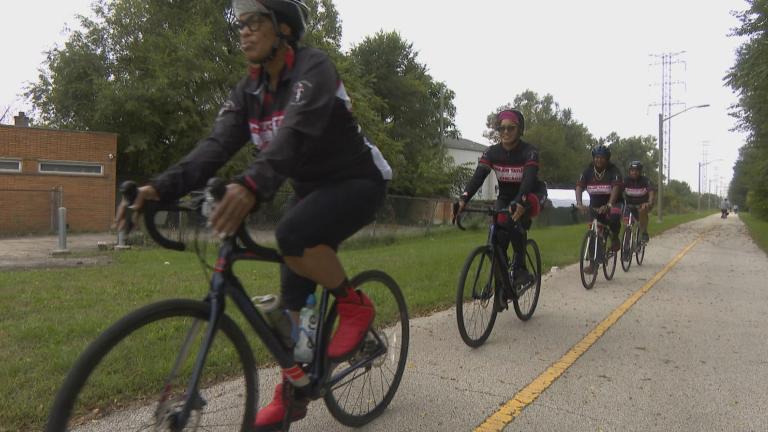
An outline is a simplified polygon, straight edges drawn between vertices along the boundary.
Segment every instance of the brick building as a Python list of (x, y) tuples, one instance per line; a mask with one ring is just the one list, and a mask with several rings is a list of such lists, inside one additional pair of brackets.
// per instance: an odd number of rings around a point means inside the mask
[(21, 113), (16, 118), (16, 126), (0, 125), (0, 234), (46, 233), (55, 230), (57, 223), (57, 207), (67, 207), (69, 229), (73, 231), (104, 231), (110, 228), (115, 208), (117, 135), (111, 133), (71, 131), (28, 127), (28, 119)]

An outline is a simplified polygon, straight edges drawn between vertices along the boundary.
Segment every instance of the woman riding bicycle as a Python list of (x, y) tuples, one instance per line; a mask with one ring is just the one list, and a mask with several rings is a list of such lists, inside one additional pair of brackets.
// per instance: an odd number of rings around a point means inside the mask
[(582, 202), (582, 196), (584, 189), (588, 192), (590, 199), (590, 216), (602, 223), (609, 226), (611, 231), (611, 250), (615, 252), (619, 251), (620, 247), (619, 235), (621, 222), (621, 205), (622, 176), (620, 170), (610, 162), (611, 153), (609, 148), (603, 145), (599, 145), (591, 150), (593, 161), (581, 175), (576, 185), (575, 191), (577, 207), (586, 213), (586, 208)]
[[(295, 194), (291, 207), (283, 216), (276, 229), (277, 243), (285, 262), (281, 269), (281, 289), (283, 305), (297, 323), (299, 311), (319, 283), (336, 297), (339, 324), (326, 352), (333, 360), (340, 361), (352, 355), (360, 345), (374, 318), (374, 306), (366, 295), (352, 287), (336, 254), (339, 244), (373, 220), (376, 211), (384, 199), (387, 181), (392, 178), (391, 168), (378, 150), (362, 134), (351, 112), (351, 102), (332, 62), (322, 51), (298, 46), (305, 31), (308, 10), (301, 0), (232, 0), (242, 50), (249, 64), (248, 75), (237, 84), (220, 110), (211, 134), (183, 159), (140, 189), (133, 208), (140, 209), (144, 200), (173, 201), (193, 190), (201, 188), (249, 140), (256, 146), (256, 159), (228, 188), (210, 218), (212, 229), (221, 236), (232, 236), (249, 213), (260, 203), (271, 199), (284, 181), (290, 179)], [(278, 384), (272, 403), (258, 411), (254, 426), (257, 431), (272, 430), (280, 426), (287, 409), (283, 396), (283, 384)], [(306, 416), (307, 399), (299, 399), (291, 410), (291, 422)], [(118, 208), (117, 223), (123, 226), (125, 207), (125, 202)]]
[[(515, 254), (513, 265), (515, 276), (515, 285), (524, 285), (532, 279), (525, 265), (526, 230), (530, 228), (531, 218), (536, 216), (540, 209), (540, 201), (546, 194), (546, 186), (537, 179), (539, 168), (539, 156), (537, 148), (521, 139), (525, 128), (525, 120), (521, 111), (514, 109), (500, 111), (496, 120), (496, 130), (499, 134), (499, 143), (489, 147), (482, 155), (473, 176), (467, 185), (459, 200), (459, 213), (465, 208), (466, 204), (475, 194), (491, 171), (495, 172), (499, 185), (499, 192), (495, 205), (497, 209), (510, 209), (511, 222), (502, 220), (501, 226), (507, 228), (498, 231), (501, 247), (506, 251), (511, 241)], [(515, 229), (512, 222), (517, 222), (520, 229)]]

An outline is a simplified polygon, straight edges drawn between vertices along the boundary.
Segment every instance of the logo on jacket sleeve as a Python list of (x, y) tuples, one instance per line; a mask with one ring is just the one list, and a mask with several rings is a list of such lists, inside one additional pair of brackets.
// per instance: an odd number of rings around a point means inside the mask
[(294, 84), (293, 90), (293, 94), (291, 98), (291, 105), (301, 105), (305, 103), (307, 99), (307, 92), (311, 89), (312, 85), (311, 83), (305, 80), (302, 80)]

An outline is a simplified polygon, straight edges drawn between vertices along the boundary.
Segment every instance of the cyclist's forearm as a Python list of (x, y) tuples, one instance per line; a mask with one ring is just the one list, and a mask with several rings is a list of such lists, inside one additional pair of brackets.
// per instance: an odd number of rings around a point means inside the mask
[(524, 168), (524, 169), (520, 187), (517, 195), (514, 200), (519, 203), (521, 202), (521, 198), (534, 190), (539, 169), (539, 166), (529, 165)]
[(484, 164), (480, 163), (477, 167), (472, 177), (468, 183), (462, 195), (462, 200), (469, 201), (474, 195), (477, 191), (482, 185), (485, 179), (491, 171), (490, 167)]
[(615, 206), (618, 200), (618, 198), (621, 192), (621, 187), (617, 185), (613, 187), (610, 196), (608, 205)]
[(582, 187), (577, 185), (575, 189), (575, 193), (576, 203), (579, 206), (583, 206), (582, 196), (583, 194), (583, 189)]

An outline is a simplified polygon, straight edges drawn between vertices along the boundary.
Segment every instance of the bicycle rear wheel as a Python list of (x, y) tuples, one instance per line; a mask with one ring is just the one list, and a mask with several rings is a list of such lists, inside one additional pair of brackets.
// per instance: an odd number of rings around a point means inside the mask
[(604, 259), (602, 265), (604, 275), (607, 280), (611, 280), (615, 274), (618, 253), (613, 251), (608, 247), (606, 238), (601, 238), (600, 245), (602, 249)]
[(492, 273), (492, 254), (489, 246), (479, 246), (470, 253), (466, 260), (459, 278), (457, 289), (456, 304), (457, 323), (460, 336), (467, 345), (474, 348), (483, 344), (489, 336), (493, 328), (498, 312), (495, 305), (497, 299), (494, 284), (494, 277)]
[(625, 227), (622, 240), (621, 251), (621, 262), (622, 268), (625, 272), (629, 271), (632, 263), (634, 248), (633, 230), (632, 227)]
[[(358, 353), (344, 363), (338, 364), (332, 374), (324, 397), (324, 401), (329, 411), (335, 419), (346, 426), (357, 427), (367, 424), (381, 414), (391, 402), (399, 386), (405, 368), (409, 342), (409, 319), (405, 300), (397, 283), (384, 272), (372, 270), (358, 274), (351, 281), (352, 285), (360, 289), (371, 299), (376, 309), (375, 319)], [(366, 366), (358, 367), (339, 381), (334, 381), (333, 377), (346, 372), (361, 361)], [(334, 307), (328, 317), (328, 324), (334, 323), (336, 316)]]
[(522, 287), (522, 293), (513, 299), (513, 304), (515, 312), (519, 319), (523, 321), (529, 320), (532, 316), (536, 308), (540, 294), (541, 282), (541, 255), (537, 243), (532, 239), (528, 239), (526, 246), (526, 265), (533, 277), (533, 281), (526, 287)]
[[(594, 286), (599, 268), (598, 262), (595, 258), (596, 254), (597, 241), (594, 232), (590, 230), (591, 231), (586, 232), (581, 246), (580, 259), (580, 275), (582, 283), (585, 289), (590, 289)], [(589, 274), (585, 272), (589, 270)]]
[[(187, 388), (197, 354), (205, 337), (211, 305), (199, 301), (175, 299), (149, 305), (130, 313), (101, 334), (76, 361), (57, 395), (49, 416), (45, 431), (156, 430), (170, 430), (187, 399)], [(192, 397), (192, 412), (184, 430), (248, 430), (253, 422), (257, 391), (257, 376), (253, 354), (243, 333), (226, 314), (221, 319), (203, 369), (199, 388)]]

